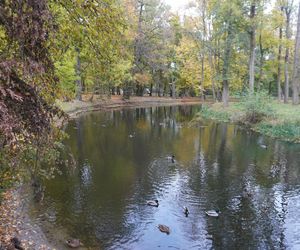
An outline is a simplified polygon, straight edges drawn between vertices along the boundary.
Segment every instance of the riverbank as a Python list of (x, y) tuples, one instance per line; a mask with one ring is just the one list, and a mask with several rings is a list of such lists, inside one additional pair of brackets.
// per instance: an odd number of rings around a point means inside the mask
[(17, 188), (13, 188), (6, 190), (2, 197), (0, 209), (0, 249), (2, 250), (7, 249), (11, 250), (15, 249), (15, 245), (11, 242), (13, 238), (18, 239), (22, 248), (26, 250), (49, 250), (54, 249), (50, 244), (47, 239), (40, 227), (40, 226), (30, 219), (28, 212), (29, 208), (29, 202), (31, 199), (31, 195), (24, 185)]
[[(177, 98), (175, 99), (167, 97), (135, 97), (137, 96), (132, 97), (128, 100), (123, 100), (121, 96), (113, 96), (109, 99), (105, 99), (92, 101), (79, 101), (75, 100), (68, 102), (57, 101), (57, 104), (64, 112), (68, 114), (71, 119), (82, 113), (101, 110), (110, 110), (114, 109), (115, 110), (125, 108), (147, 107), (156, 106), (163, 106), (186, 105), (194, 105), (204, 103), (199, 97), (189, 98)], [(84, 100), (89, 98), (83, 97)], [(205, 101), (208, 103), (211, 101)]]
[[(222, 122), (228, 122), (242, 124), (259, 133), (285, 141), (300, 143), (300, 107), (289, 104), (284, 104), (274, 100), (266, 100), (267, 103), (263, 104), (257, 103), (257, 108), (249, 111), (249, 107), (243, 102), (231, 102), (228, 107), (223, 107), (222, 103), (217, 103), (210, 105), (204, 106), (197, 119), (203, 118), (216, 120)], [(257, 111), (257, 119), (249, 119), (249, 112), (253, 112), (252, 117)]]

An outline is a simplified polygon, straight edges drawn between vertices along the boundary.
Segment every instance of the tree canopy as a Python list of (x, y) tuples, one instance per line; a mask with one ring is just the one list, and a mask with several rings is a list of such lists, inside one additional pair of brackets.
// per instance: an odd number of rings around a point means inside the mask
[(105, 95), (120, 94), (122, 89), (127, 98), (132, 94), (143, 96), (147, 91), (150, 95), (179, 97), (183, 96), (200, 96), (211, 95), (215, 101), (222, 101), (227, 105), (230, 94), (237, 94), (249, 89), (250, 92), (264, 90), (287, 102), (293, 92), (294, 103), (298, 103), (299, 78), (297, 71), (298, 54), (299, 37), (296, 32), (297, 8), (293, 0), (262, 1), (258, 0), (224, 0), (220, 1), (194, 0), (189, 2), (183, 14), (174, 12), (161, 0), (27, 0), (5, 0), (0, 2), (0, 134), (0, 146), (12, 145), (19, 140), (33, 140), (43, 133), (51, 130), (54, 116), (58, 114), (58, 109), (54, 106), (57, 99), (70, 100), (76, 98), (81, 99), (82, 93), (97, 93), (101, 90)]

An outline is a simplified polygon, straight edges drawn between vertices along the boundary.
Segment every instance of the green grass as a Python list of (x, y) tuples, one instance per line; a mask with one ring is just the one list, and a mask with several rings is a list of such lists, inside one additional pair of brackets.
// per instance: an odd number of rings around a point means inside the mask
[[(264, 100), (265, 97), (261, 98), (252, 98), (256, 100), (242, 99), (240, 102), (230, 103), (229, 107), (224, 108), (220, 102), (203, 108), (199, 115), (202, 118), (207, 119), (211, 119), (223, 122), (241, 123), (250, 126), (250, 128), (265, 135), (287, 141), (299, 143), (300, 141), (300, 106), (295, 106), (291, 104), (286, 104), (280, 103), (273, 99)], [(257, 115), (258, 119), (250, 119), (253, 114)]]
[(213, 106), (215, 107), (213, 108), (210, 107), (206, 105), (202, 107), (200, 114), (201, 117), (205, 119), (211, 119), (226, 122), (230, 121), (230, 113), (225, 110), (219, 109), (217, 105)]

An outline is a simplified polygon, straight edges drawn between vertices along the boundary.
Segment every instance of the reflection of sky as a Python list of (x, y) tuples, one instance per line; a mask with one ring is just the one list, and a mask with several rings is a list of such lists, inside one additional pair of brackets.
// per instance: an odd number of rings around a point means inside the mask
[[(281, 209), (277, 212), (281, 213), (284, 208), (287, 211), (283, 214), (284, 226), (283, 225), (284, 231), (285, 243), (289, 243), (290, 249), (300, 249), (300, 234), (299, 236), (300, 228), (300, 189), (296, 189), (298, 190), (291, 191), (286, 194), (285, 193), (286, 197), (285, 201), (289, 205), (281, 204), (280, 205)], [(282, 202), (282, 194), (276, 194), (277, 200), (278, 200)], [(294, 216), (297, 215), (299, 216)]]
[(80, 170), (81, 176), (81, 180), (83, 185), (86, 186), (90, 185), (92, 181), (92, 171), (90, 166), (88, 162), (87, 161), (86, 159), (84, 163), (83, 164), (83, 165)]

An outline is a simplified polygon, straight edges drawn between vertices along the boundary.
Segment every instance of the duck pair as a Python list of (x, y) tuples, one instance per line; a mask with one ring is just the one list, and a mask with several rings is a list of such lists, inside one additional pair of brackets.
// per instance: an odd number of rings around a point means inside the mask
[[(148, 202), (147, 200), (147, 205), (157, 207), (159, 206), (159, 201), (157, 200), (149, 200)], [(185, 205), (183, 208), (183, 211), (186, 216), (187, 217), (189, 213), (189, 211), (187, 207)]]

